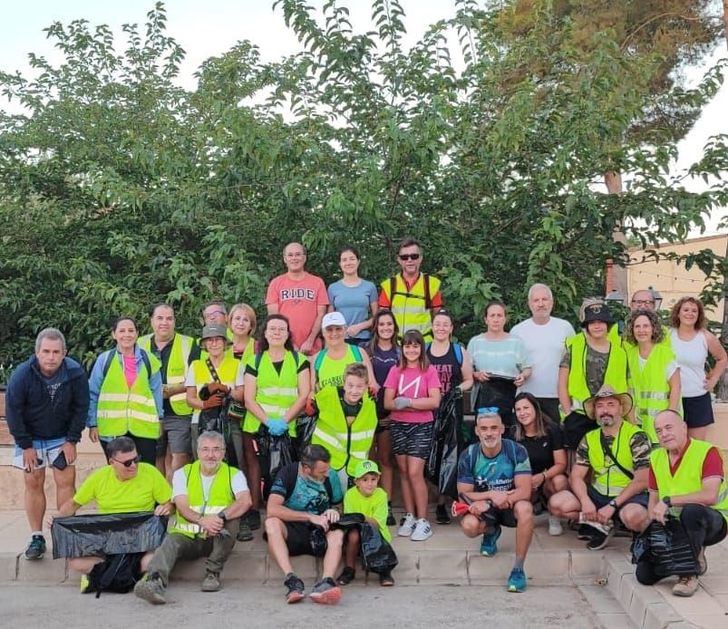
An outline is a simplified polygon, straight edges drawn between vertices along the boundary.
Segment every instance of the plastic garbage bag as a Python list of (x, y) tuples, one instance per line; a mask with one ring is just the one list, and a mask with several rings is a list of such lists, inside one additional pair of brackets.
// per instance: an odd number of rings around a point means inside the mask
[(679, 519), (674, 517), (667, 517), (665, 526), (656, 521), (651, 522), (645, 531), (634, 540), (631, 547), (633, 563), (648, 561), (653, 565), (654, 574), (660, 578), (670, 576), (689, 576), (699, 574), (699, 569), (696, 553), (692, 546), (690, 539), (683, 525)]
[(305, 447), (310, 444), (313, 434), (315, 430), (318, 413), (311, 416), (302, 415), (297, 418), (297, 423), (296, 436), (294, 444), (294, 448), (296, 460), (300, 460), (300, 454)]
[(263, 493), (264, 501), (268, 498), (272, 484), (280, 468), (297, 460), (294, 445), (288, 433), (278, 436), (273, 436), (265, 426), (261, 426), (256, 437), (257, 451), (263, 484)]
[(454, 499), (457, 497), (458, 434), (460, 419), (460, 400), (454, 387), (444, 397), (436, 413), (433, 428), (432, 446), (426, 465), (426, 478), (437, 486), (439, 494), (449, 496)]
[(123, 554), (144, 552), (156, 549), (161, 543), (166, 533), (167, 525), (167, 518), (158, 516), (148, 512), (121, 514), (93, 514), (54, 518), (51, 530), (53, 545), (53, 558), (72, 558), (85, 556)]
[(360, 532), (362, 560), (362, 564), (365, 569), (378, 574), (386, 573), (394, 569), (399, 562), (392, 547), (387, 541), (383, 539), (378, 529), (370, 524), (365, 522), (358, 525)]

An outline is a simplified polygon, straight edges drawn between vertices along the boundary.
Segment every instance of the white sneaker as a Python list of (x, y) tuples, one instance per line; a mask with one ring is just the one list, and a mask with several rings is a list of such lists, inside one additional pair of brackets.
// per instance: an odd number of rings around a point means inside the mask
[(554, 516), (549, 515), (548, 522), (548, 532), (550, 536), (559, 536), (563, 534), (563, 530), (562, 525), (560, 519)]
[(417, 519), (415, 527), (411, 535), (411, 541), (424, 541), (430, 538), (433, 534), (433, 532), (430, 523), (426, 519), (422, 518), (418, 520)]
[(403, 537), (410, 537), (415, 529), (416, 521), (414, 517), (411, 513), (406, 513), (403, 522), (397, 531), (397, 535)]

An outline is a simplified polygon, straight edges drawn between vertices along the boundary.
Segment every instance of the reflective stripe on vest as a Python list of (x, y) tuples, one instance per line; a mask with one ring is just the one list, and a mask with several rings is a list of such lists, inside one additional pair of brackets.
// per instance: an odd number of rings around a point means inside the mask
[(338, 388), (333, 386), (327, 386), (316, 394), (316, 403), (320, 414), (310, 443), (324, 446), (331, 455), (330, 465), (334, 469), (339, 470), (345, 467), (349, 476), (353, 476), (355, 469), (359, 462), (366, 460), (373, 441), (377, 422), (376, 405), (366, 392), (361, 408), (351, 425), (348, 425), (344, 415)]
[[(431, 315), (425, 304), (425, 287), (424, 274), (421, 272), (414, 285), (409, 291), (401, 273), (394, 277), (395, 294), (391, 296), (391, 277), (381, 283), (381, 288), (389, 299), (391, 310), (398, 325), (400, 337), (408, 330), (414, 329), (421, 332), (426, 342), (432, 340)], [(440, 279), (428, 275), (431, 299), (440, 291)]]
[[(175, 333), (166, 365), (162, 364), (162, 375), (163, 383), (173, 385), (184, 384), (189, 358), (194, 341), (191, 337)], [(186, 392), (170, 396), (169, 403), (174, 413), (179, 416), (186, 416), (192, 414), (193, 410), (186, 402)], [(149, 334), (140, 338), (138, 342), (141, 347), (151, 354), (151, 346), (153, 335)]]
[[(231, 477), (238, 473), (237, 469), (222, 462), (212, 482), (207, 500), (204, 497), (200, 464), (199, 460), (193, 463), (185, 465), (183, 469), (187, 482), (187, 498), (190, 509), (203, 516), (219, 513), (236, 501), (231, 486)], [(200, 525), (187, 521), (177, 510), (174, 524), (171, 531), (189, 537), (193, 537), (201, 533)]]
[(640, 366), (639, 346), (625, 342), (624, 347), (627, 357), (629, 369), (629, 381), (633, 394), (637, 418), (653, 444), (659, 442), (654, 429), (654, 418), (659, 412), (668, 408), (669, 404), (670, 385), (665, 376), (666, 370), (670, 362), (675, 360), (675, 356), (672, 350), (667, 346), (660, 344), (653, 347), (643, 367)]
[[(268, 351), (263, 352), (257, 368), (256, 386), (256, 401), (266, 413), (267, 418), (280, 419), (284, 414), (294, 403), (298, 397), (298, 369), (306, 360), (306, 356), (297, 353), (298, 361), (292, 352), (286, 350), (281, 368), (280, 373), (274, 367)], [(260, 423), (251, 411), (246, 411), (245, 429), (253, 432), (257, 431)], [(295, 421), (290, 421), (289, 426), (289, 434), (294, 437), (296, 433)]]
[[(223, 359), (220, 366), (214, 367), (222, 383), (232, 388), (235, 386), (235, 382), (239, 365), (239, 361), (228, 355), (223, 355)], [(199, 393), (203, 386), (215, 382), (206, 363), (206, 359), (196, 359), (191, 366), (195, 379), (195, 384), (199, 397)], [(192, 423), (199, 423), (200, 409), (195, 409), (193, 413)]]
[[(141, 438), (157, 439), (160, 434), (160, 422), (154, 396), (150, 388), (147, 370), (143, 363), (138, 371), (136, 378), (131, 388), (128, 387), (121, 362), (122, 356), (116, 353), (100, 388), (97, 409), (97, 423), (100, 436), (112, 438), (128, 433)], [(159, 371), (160, 364), (157, 358), (150, 354), (149, 358), (153, 374)], [(107, 354), (102, 354), (99, 360), (106, 360)]]
[[(586, 433), (589, 461), (593, 474), (592, 486), (603, 495), (614, 497), (618, 495), (631, 481), (628, 476), (624, 474), (614, 462), (605, 456), (601, 441), (602, 428)], [(617, 436), (611, 444), (611, 452), (617, 460), (625, 469), (634, 472), (634, 465), (630, 443), (633, 436), (642, 431), (637, 427), (623, 419)]]
[[(671, 473), (669, 454), (665, 448), (658, 448), (652, 451), (650, 460), (658, 491), (659, 498), (679, 496), (700, 492), (703, 488), (702, 477), (702, 470), (705, 459), (713, 444), (701, 440), (691, 439), (687, 448), (674, 475)], [(724, 479), (719, 488), (718, 502), (710, 507), (719, 512), (728, 522), (728, 485)], [(670, 512), (677, 517), (680, 513), (681, 507), (674, 506), (670, 508)]]
[[(571, 352), (571, 357), (568, 380), (568, 392), (572, 400), (573, 409), (583, 409), (583, 403), (591, 396), (586, 379), (586, 360), (587, 346), (585, 333), (581, 332), (565, 341)], [(614, 390), (620, 393), (627, 392), (627, 359), (624, 350), (616, 344), (610, 344), (610, 351), (602, 384), (610, 385)]]

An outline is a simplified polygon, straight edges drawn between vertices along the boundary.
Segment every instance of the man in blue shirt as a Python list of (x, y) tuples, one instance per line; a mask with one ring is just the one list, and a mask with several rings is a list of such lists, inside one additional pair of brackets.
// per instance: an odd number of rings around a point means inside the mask
[(508, 591), (521, 593), (526, 587), (526, 576), (523, 569), (525, 558), (532, 539), (534, 524), (531, 496), (531, 468), (526, 449), (521, 445), (509, 439), (503, 439), (504, 425), (496, 407), (477, 410), (475, 433), (479, 441), (466, 449), (459, 458), (457, 488), (461, 499), (469, 505), (469, 511), (462, 517), (461, 525), (466, 536), (473, 538), (482, 534), (481, 555), (492, 556), (497, 552), (497, 541), (501, 533), (501, 526), (516, 527), (516, 559), (507, 583)]
[(292, 463), (281, 468), (272, 486), (267, 505), (267, 518), (265, 522), (265, 535), (270, 553), (285, 575), (286, 599), (289, 604), (298, 602), (304, 598), (304, 583), (293, 571), (290, 556), (309, 555), (323, 557), (322, 579), (315, 585), (309, 597), (316, 603), (335, 604), (341, 599), (341, 589), (332, 578), (341, 560), (344, 535), (342, 530), (331, 530), (331, 525), (339, 521), (339, 512), (332, 507), (344, 499), (337, 473), (330, 468), (330, 455), (326, 449), (318, 445), (309, 445), (302, 451), (300, 463)]

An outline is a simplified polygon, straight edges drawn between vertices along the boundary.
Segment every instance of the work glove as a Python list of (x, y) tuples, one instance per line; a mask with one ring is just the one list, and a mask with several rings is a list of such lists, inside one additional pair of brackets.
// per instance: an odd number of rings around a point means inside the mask
[(211, 396), (203, 401), (203, 410), (221, 407), (224, 399), (218, 394)]
[(394, 400), (395, 408), (398, 410), (403, 410), (412, 406), (412, 399), (405, 397), (396, 397)]
[(306, 401), (305, 410), (305, 414), (309, 417), (314, 417), (318, 411), (314, 398), (309, 397)]
[(282, 419), (268, 419), (267, 426), (269, 431), (272, 436), (280, 436), (286, 433), (288, 429), (288, 424)]

